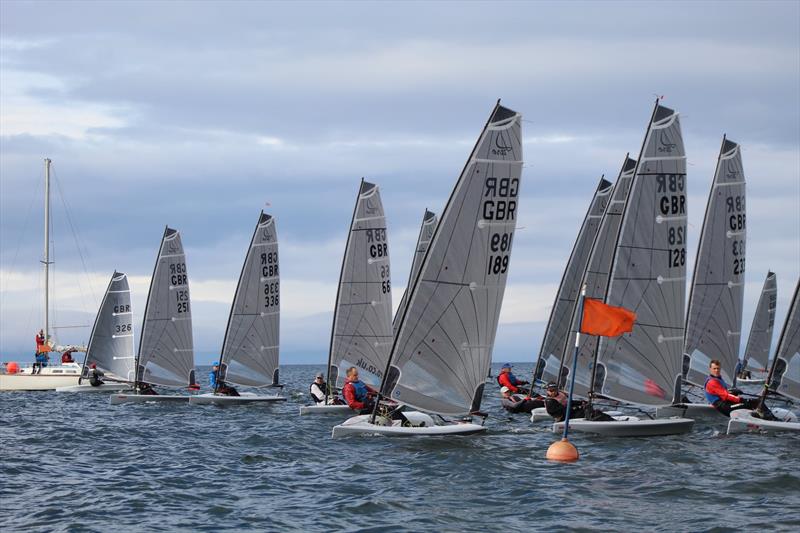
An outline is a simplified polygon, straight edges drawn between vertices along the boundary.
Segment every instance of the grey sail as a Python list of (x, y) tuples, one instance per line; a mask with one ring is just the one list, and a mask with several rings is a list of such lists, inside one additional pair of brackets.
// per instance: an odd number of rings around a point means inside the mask
[(746, 347), (743, 360), (744, 367), (754, 371), (763, 372), (767, 371), (773, 334), (777, 301), (777, 286), (775, 273), (768, 271), (756, 308)]
[(419, 271), (425, 254), (427, 250), (437, 223), (437, 217), (434, 213), (426, 209), (423, 218), (416, 246), (411, 269), (406, 289), (404, 292), (393, 320), (393, 333), (396, 334), (400, 321), (397, 319), (403, 314), (408, 303), (408, 298), (410, 289)]
[(618, 337), (601, 339), (598, 354), (598, 374), (603, 376), (600, 394), (629, 403), (648, 405), (668, 405), (680, 395), (684, 325), (686, 261), (686, 161), (678, 114), (672, 110), (656, 104), (641, 152), (626, 204), (611, 271), (606, 303), (613, 306), (622, 306), (635, 312), (637, 316), (633, 331)]
[(732, 384), (739, 357), (744, 289), (746, 234), (745, 181), (739, 144), (723, 138), (715, 174), (711, 186), (698, 248), (690, 294), (686, 325), (684, 355), (685, 381), (703, 387), (711, 359), (718, 359), (721, 363), (722, 378)]
[(556, 296), (545, 331), (537, 362), (536, 368), (542, 370), (534, 377), (539, 380), (558, 382), (563, 375), (561, 370), (565, 351), (567, 346), (571, 320), (581, 288), (581, 279), (588, 263), (590, 253), (611, 195), (612, 183), (602, 178), (595, 191), (566, 265)]
[(258, 387), (278, 384), (280, 307), (280, 286), (277, 236), (274, 217), (261, 212), (248, 249), (235, 294), (225, 334), (220, 365), (220, 376), (223, 380), (242, 385)]
[(781, 395), (800, 401), (800, 280), (798, 280), (786, 319), (781, 332), (775, 357), (773, 375), (770, 387), (775, 389)]
[(179, 231), (166, 227), (162, 240), (150, 285), (144, 316), (137, 363), (137, 381), (160, 385), (180, 387), (195, 384), (195, 379), (190, 298), (185, 257)]
[(379, 189), (376, 185), (362, 180), (348, 236), (340, 278), (333, 324), (329, 361), (329, 383), (341, 387), (344, 383), (346, 369), (352, 366), (359, 368), (359, 376), (364, 382), (377, 388), (381, 381), (388, 359), (393, 336), (389, 250), (387, 240), (386, 222)]
[[(611, 194), (611, 199), (602, 219), (599, 231), (592, 247), (588, 263), (579, 286), (586, 285), (586, 298), (605, 300), (615, 247), (621, 225), (624, 206), (629, 192), (636, 165), (636, 161), (627, 155)], [(592, 371), (598, 343), (598, 337), (587, 335), (581, 335), (576, 370), (574, 394), (585, 397), (589, 395)], [(565, 380), (572, 366), (572, 358), (574, 354), (574, 340), (578, 327), (577, 305), (574, 305), (571, 315), (571, 324), (568, 339), (563, 358), (564, 378)]]
[(382, 393), (400, 402), (426, 411), (447, 415), (465, 414), (479, 409), (484, 385), (488, 371), (506, 282), (517, 215), (522, 160), (521, 115), (497, 104), (477, 142), (449, 198), (410, 294), (410, 298), (393, 345), (390, 366), (381, 388)]
[(110, 280), (99, 309), (91, 334), (84, 364), (84, 369), (94, 363), (103, 370), (119, 378), (129, 381), (134, 381), (134, 369), (135, 359), (131, 305), (131, 298), (127, 275), (115, 271)]

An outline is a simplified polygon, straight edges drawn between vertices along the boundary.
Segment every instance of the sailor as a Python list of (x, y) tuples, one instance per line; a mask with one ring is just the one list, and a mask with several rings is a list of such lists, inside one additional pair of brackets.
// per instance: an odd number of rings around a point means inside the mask
[(326, 385), (323, 374), (321, 372), (316, 374), (315, 379), (310, 386), (310, 393), (314, 402), (317, 404), (324, 403), (326, 396)]
[(500, 372), (497, 377), (497, 382), (501, 387), (505, 386), (513, 393), (521, 393), (526, 394), (530, 391), (519, 386), (528, 384), (528, 381), (520, 380), (514, 376), (514, 375), (511, 371), (512, 365), (509, 363), (505, 363), (502, 367)]
[(229, 385), (219, 378), (219, 362), (216, 361), (212, 363), (212, 369), (209, 375), (209, 381), (211, 386), (216, 394), (230, 396), (240, 396), (237, 390), (233, 387)]
[(751, 373), (745, 366), (741, 360), (739, 360), (736, 365), (735, 372), (737, 379), (751, 379)]
[(374, 405), (374, 401), (372, 397), (376, 391), (358, 379), (359, 374), (357, 367), (349, 367), (346, 373), (346, 380), (342, 390), (344, 398), (351, 409), (360, 411), (360, 414), (370, 414)]
[(539, 395), (535, 398), (528, 396), (515, 395), (507, 386), (503, 386), (500, 391), (501, 395), (501, 403), (504, 408), (511, 413), (531, 413), (533, 409), (544, 407), (544, 399)]
[[(567, 394), (559, 390), (557, 384), (551, 381), (547, 385), (546, 392), (547, 396), (545, 400), (545, 406), (548, 414), (554, 418), (556, 422), (562, 422), (565, 418), (568, 399)], [(583, 418), (585, 413), (586, 401), (577, 401), (573, 400), (569, 418)]]
[(706, 400), (712, 405), (723, 415), (729, 417), (732, 410), (741, 409), (756, 409), (758, 403), (758, 399), (744, 399), (737, 395), (742, 393), (735, 389), (729, 390), (727, 384), (721, 376), (721, 362), (715, 359), (710, 361), (709, 370), (709, 375), (706, 379), (704, 387)]
[(40, 329), (40, 331), (36, 336), (36, 352), (37, 354), (44, 350), (43, 349), (43, 348), (45, 344), (45, 337), (43, 329)]
[(35, 361), (33, 365), (32, 374), (41, 373), (41, 369), (48, 366), (49, 356), (47, 352), (38, 352), (35, 357)]
[(91, 369), (89, 375), (89, 380), (91, 386), (95, 387), (103, 385), (102, 377), (104, 377), (104, 372), (98, 369), (95, 363), (92, 363), (90, 367)]
[(75, 362), (72, 356), (72, 353), (76, 351), (75, 349), (68, 349), (68, 350), (62, 353), (62, 357), (61, 360), (62, 364), (73, 363)]
[(137, 390), (138, 394), (143, 395), (158, 395), (158, 394), (149, 383), (143, 382), (139, 382), (137, 385)]

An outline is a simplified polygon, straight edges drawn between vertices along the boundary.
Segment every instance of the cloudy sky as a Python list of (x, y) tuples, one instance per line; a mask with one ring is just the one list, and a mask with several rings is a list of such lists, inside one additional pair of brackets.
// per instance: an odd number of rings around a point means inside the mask
[[(0, 13), (0, 358), (28, 356), (42, 319), (41, 286), (43, 157), (52, 157), (55, 178), (53, 198), (56, 326), (90, 325), (111, 272), (116, 269), (130, 274), (138, 329), (157, 248), (165, 225), (180, 229), (187, 251), (198, 363), (208, 363), (218, 353), (243, 256), (260, 209), (276, 216), (282, 253), (282, 363), (325, 362), (341, 255), (360, 177), (379, 183), (388, 218), (396, 305), (406, 278), (423, 209), (441, 210), (496, 99), (524, 114), (524, 171), (519, 225), (494, 360), (531, 361), (536, 355), (562, 270), (600, 174), (614, 179), (627, 151), (637, 155), (656, 94), (681, 113), (689, 167), (689, 250), (695, 249), (722, 134), (742, 144), (748, 187), (748, 274), (744, 318), (746, 332), (767, 269), (778, 272), (778, 323), (782, 323), (800, 267), (800, 2), (488, 3), (34, 2), (2, 1)], [(58, 329), (62, 342), (86, 342), (90, 328)]]

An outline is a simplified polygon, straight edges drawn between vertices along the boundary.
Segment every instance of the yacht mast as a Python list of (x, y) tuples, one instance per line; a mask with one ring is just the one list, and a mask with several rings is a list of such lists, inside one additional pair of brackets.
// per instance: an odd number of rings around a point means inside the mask
[(45, 167), (45, 198), (44, 221), (44, 259), (42, 262), (44, 266), (44, 328), (45, 342), (47, 345), (49, 338), (49, 242), (50, 188), (50, 167), (51, 161), (48, 157), (44, 159)]

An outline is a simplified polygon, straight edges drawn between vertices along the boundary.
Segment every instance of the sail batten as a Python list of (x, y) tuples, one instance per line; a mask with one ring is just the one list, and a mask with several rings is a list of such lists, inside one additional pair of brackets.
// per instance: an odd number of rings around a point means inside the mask
[(702, 386), (707, 375), (710, 361), (716, 359), (720, 361), (722, 378), (732, 384), (739, 357), (739, 338), (727, 333), (741, 330), (744, 288), (746, 236), (745, 181), (739, 145), (727, 138), (723, 138), (717, 165), (708, 199), (695, 265), (687, 315), (684, 355), (686, 369), (685, 380), (697, 386)]
[(134, 348), (130, 290), (127, 276), (123, 273), (114, 271), (100, 306), (90, 337), (84, 363), (84, 370), (82, 374), (86, 374), (86, 367), (95, 364), (106, 372), (128, 381), (133, 381), (135, 376), (134, 366), (135, 356)]
[(274, 217), (261, 211), (242, 268), (234, 297), (223, 343), (220, 365), (220, 379), (241, 385), (257, 387), (277, 385), (279, 357), (280, 297), (280, 274), (277, 232)]
[(378, 186), (362, 180), (354, 209), (345, 249), (337, 294), (329, 356), (328, 381), (330, 386), (343, 387), (346, 369), (355, 365), (359, 370), (359, 377), (368, 384), (375, 387), (379, 385), (388, 360), (392, 337), (392, 317), (390, 262), (385, 215)]
[(479, 409), (485, 379), (488, 372), (510, 260), (517, 211), (522, 162), (521, 115), (497, 104), (456, 183), (435, 230), (410, 293), (409, 302), (402, 315), (381, 390), (384, 395), (412, 407), (445, 415), (461, 415)]
[(644, 141), (630, 188), (615, 249), (605, 303), (633, 310), (638, 316), (632, 332), (616, 338), (601, 338), (598, 350), (598, 379), (601, 383), (600, 393), (607, 397), (634, 404), (651, 405), (668, 405), (680, 394), (682, 342), (684, 328), (685, 284), (667, 280), (682, 280), (686, 275), (686, 162), (678, 114), (657, 102)]
[(163, 236), (149, 290), (145, 311), (137, 361), (136, 380), (141, 382), (174, 387), (193, 385), (195, 380), (191, 312), (191, 306), (185, 257), (179, 231), (167, 227)]

